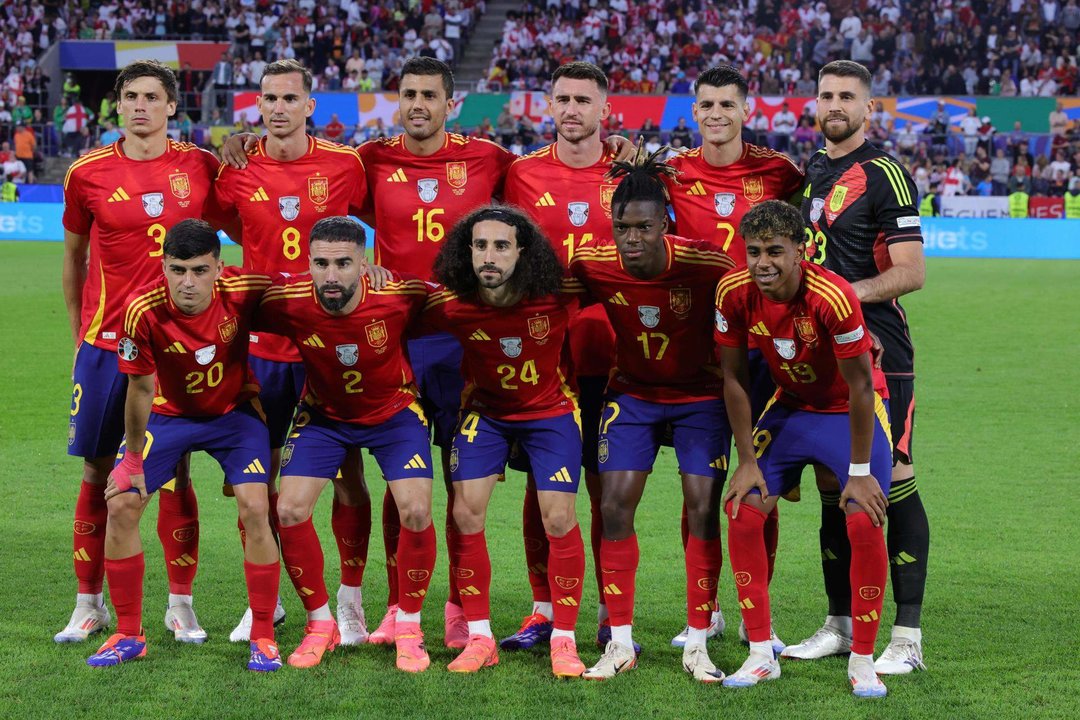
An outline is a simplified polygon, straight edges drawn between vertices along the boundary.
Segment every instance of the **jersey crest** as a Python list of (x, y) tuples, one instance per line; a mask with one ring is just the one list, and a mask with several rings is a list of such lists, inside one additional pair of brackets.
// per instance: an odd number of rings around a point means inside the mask
[(290, 222), (296, 219), (299, 214), (299, 208), (300, 198), (297, 196), (284, 196), (279, 198), (279, 210), (283, 219)]
[(326, 205), (329, 195), (328, 178), (316, 176), (308, 179), (308, 195), (311, 202), (316, 205)]
[(203, 365), (207, 365), (212, 362), (216, 354), (217, 345), (209, 345), (195, 351), (195, 358), (198, 364)]
[(751, 203), (756, 202), (762, 199), (764, 195), (764, 183), (761, 176), (754, 175), (742, 178), (743, 191), (744, 197)]
[(529, 336), (536, 340), (542, 340), (546, 338), (550, 330), (550, 324), (548, 315), (543, 315), (535, 317), (529, 318), (528, 323)]
[(819, 222), (821, 216), (824, 208), (825, 202), (824, 198), (813, 198), (811, 203), (810, 219), (813, 224)]
[(791, 360), (796, 356), (795, 343), (793, 339), (775, 338), (773, 340), (774, 348), (781, 357), (787, 360)]
[(467, 164), (462, 160), (457, 162), (450, 162), (446, 163), (446, 170), (447, 180), (450, 186), (456, 190), (464, 188), (467, 183)]
[(847, 192), (847, 187), (840, 185), (836, 185), (832, 190), (829, 201), (829, 209), (831, 213), (836, 213), (843, 207)]
[(423, 202), (429, 203), (435, 200), (438, 194), (438, 180), (432, 178), (418, 179), (417, 186), (418, 195)]
[(187, 198), (190, 194), (191, 190), (189, 177), (187, 173), (177, 173), (169, 175), (170, 189), (175, 197), (181, 200)]
[(581, 227), (587, 222), (589, 213), (589, 202), (570, 202), (567, 207), (568, 215), (571, 223), (576, 227)]
[(617, 186), (613, 184), (604, 184), (600, 186), (600, 200), (602, 209), (610, 215), (612, 207), (612, 199)]
[(218, 325), (219, 336), (224, 344), (231, 343), (236, 336), (238, 329), (238, 323), (236, 317), (231, 317)]
[(342, 364), (346, 366), (353, 366), (358, 360), (358, 345), (354, 343), (349, 344), (342, 344), (335, 347), (337, 357)]
[(388, 333), (384, 320), (380, 320), (365, 327), (365, 334), (369, 345), (374, 348), (381, 348), (386, 345), (388, 338)]
[(690, 288), (673, 288), (669, 290), (669, 304), (673, 312), (680, 317), (684, 316), (690, 312), (692, 301), (692, 297)]
[(512, 358), (518, 357), (522, 351), (522, 339), (519, 337), (508, 337), (499, 339), (502, 350), (507, 357)]
[(816, 344), (817, 340), (816, 330), (814, 325), (810, 318), (806, 316), (796, 316), (794, 319), (795, 328), (800, 339), (806, 344), (812, 347)]
[(163, 213), (164, 209), (163, 193), (148, 193), (142, 195), (142, 205), (148, 216), (154, 218), (158, 217)]
[(659, 323), (659, 316), (660, 308), (656, 306), (638, 306), (638, 312), (639, 318), (643, 325), (649, 328), (655, 328)]
[(723, 217), (727, 217), (731, 215), (735, 208), (735, 194), (728, 192), (714, 193), (714, 206), (719, 216)]

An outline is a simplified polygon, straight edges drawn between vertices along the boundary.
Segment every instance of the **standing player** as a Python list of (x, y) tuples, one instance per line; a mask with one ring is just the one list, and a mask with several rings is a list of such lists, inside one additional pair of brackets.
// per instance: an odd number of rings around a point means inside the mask
[(611, 176), (622, 179), (612, 198), (614, 242), (599, 239), (579, 248), (569, 268), (596, 300), (603, 303), (616, 334), (617, 361), (608, 386), (598, 443), (598, 459), (603, 486), (603, 535), (601, 563), (612, 634), (601, 659), (583, 675), (589, 679), (607, 679), (636, 665), (632, 628), (638, 549), (633, 518), (666, 427), (671, 424), (691, 533), (686, 550), (688, 624), (691, 630), (683, 654), (683, 667), (701, 682), (715, 682), (724, 678), (710, 660), (705, 646), (720, 559), (719, 508), (730, 439), (723, 407), (721, 378), (710, 336), (710, 309), (717, 280), (735, 264), (722, 252), (707, 243), (666, 235), (667, 209), (662, 173), (672, 170), (658, 159), (667, 148), (632, 163), (616, 163)]
[(451, 331), (465, 347), (463, 369), (467, 387), (462, 397), (461, 420), (454, 437), (450, 465), (455, 494), (454, 521), (461, 534), (454, 572), (469, 628), (468, 644), (449, 666), (450, 671), (470, 673), (498, 663), (498, 653), (490, 625), (491, 564), (484, 530), (488, 503), (515, 442), (527, 456), (536, 479), (538, 503), (550, 552), (542, 559), (547, 567), (548, 601), (554, 609), (550, 643), (551, 671), (558, 677), (579, 677), (585, 669), (577, 653), (574, 630), (581, 601), (585, 560), (582, 540), (574, 506), (580, 473), (582, 432), (576, 398), (567, 383), (564, 350), (571, 301), (557, 295), (564, 270), (548, 240), (522, 211), (507, 206), (478, 209), (454, 226), (435, 263), (435, 277), (448, 288), (431, 296), (423, 316), (425, 326)]
[[(218, 162), (213, 155), (187, 143), (176, 143), (167, 136), (167, 122), (176, 109), (177, 83), (174, 72), (156, 61), (138, 61), (122, 69), (114, 85), (127, 130), (126, 137), (73, 162), (65, 179), (63, 291), (76, 347), (67, 453), (84, 458), (83, 477), (74, 518), (74, 566), (79, 585), (76, 606), (67, 626), (53, 638), (58, 642), (81, 642), (110, 623), (102, 595), (107, 508), (103, 490), (124, 432), (123, 399), (127, 380), (119, 371), (115, 354), (122, 331), (124, 303), (130, 291), (158, 277), (166, 229), (185, 218), (202, 217)], [(162, 492), (157, 529), (165, 554), (171, 596), (164, 623), (179, 641), (202, 642), (207, 638), (192, 609), (192, 586), (198, 561), (198, 507), (183, 463), (172, 492)]]
[[(875, 665), (880, 674), (901, 674), (923, 667), (920, 622), (929, 547), (929, 525), (915, 482), (912, 454), (914, 406), (914, 353), (905, 313), (897, 298), (922, 287), (926, 276), (916, 188), (906, 169), (864, 139), (864, 120), (872, 108), (869, 70), (853, 61), (835, 61), (820, 70), (817, 115), (827, 146), (809, 162), (802, 204), (809, 258), (848, 280), (862, 304), (867, 325), (884, 346), (882, 364), (888, 383), (894, 450), (887, 537), (896, 614), (890, 643)], [(835, 491), (823, 495), (821, 542), (823, 559), (823, 566), (830, 609), (825, 626), (803, 643), (785, 649), (785, 656), (813, 659), (847, 651), (851, 637), (851, 612), (847, 560), (849, 552), (843, 527), (844, 516)]]
[[(611, 227), (611, 198), (616, 186), (607, 176), (613, 156), (600, 139), (599, 128), (611, 110), (607, 98), (608, 79), (601, 69), (590, 62), (573, 62), (558, 67), (553, 74), (549, 110), (554, 120), (557, 134), (557, 142), (515, 161), (507, 173), (503, 199), (525, 210), (552, 241), (562, 263), (568, 266), (578, 248), (598, 237), (606, 237)], [(614, 336), (602, 306), (594, 305), (583, 310), (570, 322), (569, 333), (572, 367), (579, 388), (584, 453), (582, 457), (591, 510), (591, 542), (599, 597), (598, 618), (601, 628), (601, 645), (611, 639), (600, 571), (599, 552), (602, 538), (601, 489), (596, 456), (597, 436), (607, 377), (614, 363)], [(533, 612), (525, 618), (517, 633), (499, 642), (502, 649), (526, 649), (550, 637), (554, 610), (548, 583), (548, 544), (533, 481), (527, 485), (523, 524), (526, 559), (533, 596)]]
[[(268, 63), (260, 80), (259, 110), (267, 133), (249, 154), (247, 167), (241, 171), (223, 163), (214, 186), (216, 202), (223, 214), (239, 217), (244, 254), (244, 268), (260, 273), (308, 271), (307, 239), (317, 219), (360, 211), (366, 200), (367, 186), (363, 164), (353, 149), (307, 135), (305, 122), (315, 109), (315, 100), (311, 97), (312, 73), (294, 59)], [(331, 522), (340, 557), (341, 584), (337, 594), (337, 616), (344, 646), (362, 643), (368, 638), (361, 591), (371, 524), (370, 501), (361, 477), (359, 453), (351, 453), (343, 468), (342, 480), (336, 480)], [(304, 374), (299, 352), (288, 339), (265, 332), (252, 335), (251, 365), (261, 385), (260, 400), (267, 415), (272, 452), (271, 483), (277, 477), (283, 445), (303, 386)], [(247, 641), (250, 618), (250, 608), (229, 638), (235, 642)], [(277, 495), (271, 493), (271, 512), (275, 512)], [(284, 620), (284, 609), (279, 606), (275, 620)]]
[[(501, 194), (503, 178), (515, 155), (489, 141), (446, 132), (446, 119), (454, 106), (454, 78), (447, 64), (432, 58), (415, 57), (402, 66), (399, 94), (400, 121), (406, 130), (402, 135), (369, 141), (360, 147), (372, 203), (366, 216), (377, 231), (374, 255), (376, 264), (395, 270), (409, 270), (427, 279), (447, 231), (463, 216)], [(452, 495), (447, 468), (450, 440), (454, 431), (462, 388), (460, 343), (449, 334), (440, 334), (409, 341), (409, 355), (417, 380), (427, 416), (432, 422), (435, 442), (442, 450), (442, 461), (448, 494), (447, 543), (452, 550), (456, 539), (451, 520)], [(387, 614), (368, 641), (389, 644), (395, 636), (393, 624), (400, 598), (397, 582), (396, 557), (398, 526), (393, 499), (388, 492), (383, 501), (383, 525), (389, 589)], [(444, 641), (448, 647), (463, 648), (469, 638), (466, 623), (451, 573)]]
[[(702, 146), (672, 157), (669, 162), (679, 173), (676, 182), (668, 181), (670, 200), (675, 216), (676, 232), (684, 237), (712, 239), (740, 266), (746, 263), (745, 246), (737, 229), (744, 214), (758, 203), (772, 199), (788, 200), (796, 196), (802, 185), (802, 174), (785, 154), (742, 141), (742, 129), (750, 115), (747, 80), (736, 68), (719, 64), (703, 72), (695, 82), (692, 112), (702, 138)], [(752, 352), (752, 410), (756, 418), (775, 388), (755, 348)], [(778, 533), (778, 515), (774, 508), (765, 526), (771, 573)], [(717, 607), (710, 626), (710, 637), (723, 632), (723, 616)], [(671, 641), (674, 646), (685, 644), (685, 630)], [(783, 649), (783, 643), (773, 637), (777, 652)], [(687, 532), (684, 518), (683, 537), (685, 546)], [(740, 626), (739, 634), (745, 641), (745, 630)]]
[(249, 670), (272, 671), (281, 668), (272, 622), (280, 570), (278, 552), (269, 525), (266, 465), (270, 462), (267, 429), (253, 400), (258, 392), (247, 366), (248, 332), (254, 311), (271, 281), (266, 277), (223, 271), (218, 234), (202, 220), (183, 220), (168, 231), (162, 245), (164, 278), (146, 284), (129, 295), (118, 350), (120, 370), (129, 376), (125, 408), (126, 449), (109, 478), (107, 492), (109, 515), (105, 547), (105, 568), (117, 617), (117, 632), (86, 662), (92, 666), (111, 666), (146, 655), (146, 639), (141, 625), (144, 563), (138, 524), (149, 496), (170, 479), (180, 458), (193, 450), (205, 450), (217, 461), (233, 489), (241, 519), (247, 529), (244, 568), (253, 620)]
[(396, 278), (380, 291), (373, 290), (364, 274), (366, 267), (364, 228), (347, 217), (327, 217), (313, 225), (309, 246), (310, 276), (290, 277), (276, 283), (264, 296), (257, 323), (259, 328), (289, 338), (299, 349), (306, 371), (306, 390), (282, 456), (282, 483), (278, 509), (282, 554), (295, 587), (309, 615), (304, 639), (287, 661), (297, 667), (314, 667), (341, 639), (330, 611), (323, 575), (323, 553), (310, 516), (321, 490), (335, 476), (349, 448), (367, 447), (380, 465), (402, 521), (397, 569), (400, 600), (395, 620), (398, 669), (410, 672), (421, 672), (430, 664), (420, 628), (420, 613), (435, 563), (435, 534), (431, 519), (432, 463), (426, 423), (417, 399), (404, 341), (405, 326), (420, 313), (428, 294), (426, 282)]
[[(878, 391), (885, 392), (884, 377), (873, 371), (870, 340), (854, 290), (838, 275), (805, 261), (804, 225), (797, 209), (781, 201), (768, 201), (747, 212), (739, 228), (747, 246), (748, 267), (722, 279), (716, 293), (715, 338), (721, 349), (726, 405), (740, 460), (725, 497), (731, 562), (751, 652), (739, 670), (724, 680), (725, 687), (746, 687), (781, 676), (770, 640), (769, 575), (763, 528), (767, 514), (783, 493), (798, 485), (804, 466), (814, 463), (826, 466), (843, 481), (839, 505), (846, 514), (846, 530), (852, 549), (850, 602), (856, 623), (847, 674), (857, 697), (883, 697), (887, 691), (875, 673), (873, 658), (888, 563), (882, 526), (885, 520), (891, 456), (887, 409)], [(771, 341), (759, 345), (779, 390), (754, 427), (750, 404), (747, 341), (754, 326), (766, 330)]]

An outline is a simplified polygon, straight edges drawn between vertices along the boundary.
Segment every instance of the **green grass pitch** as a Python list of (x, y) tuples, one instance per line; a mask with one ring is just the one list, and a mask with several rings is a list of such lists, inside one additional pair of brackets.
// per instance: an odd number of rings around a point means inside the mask
[[(848, 692), (844, 658), (783, 665), (782, 679), (744, 692), (695, 684), (680, 669), (680, 654), (668, 641), (684, 625), (684, 580), (678, 529), (680, 496), (670, 449), (660, 457), (637, 517), (642, 551), (635, 637), (645, 648), (638, 670), (607, 683), (559, 682), (550, 677), (546, 653), (503, 654), (501, 665), (467, 678), (444, 671), (453, 654), (441, 646), (447, 560), (441, 553), (424, 620), (433, 667), (418, 677), (394, 671), (392, 652), (372, 646), (336, 650), (317, 669), (262, 676), (244, 670), (247, 649), (225, 640), (246, 603), (233, 502), (220, 494), (220, 473), (204, 455), (192, 467), (201, 507), (202, 541), (195, 607), (211, 638), (205, 646), (178, 646), (161, 624), (167, 593), (151, 510), (142, 526), (147, 558), (145, 617), (150, 651), (145, 659), (120, 668), (93, 670), (83, 663), (96, 644), (56, 646), (50, 638), (67, 620), (74, 596), (70, 526), (81, 463), (65, 455), (72, 347), (60, 287), (61, 244), (1, 243), (0, 248), (0, 408), (0, 718), (350, 718), (415, 717), (600, 718), (813, 717), (848, 718), (1074, 718), (1080, 715), (1080, 635), (1076, 623), (1080, 582), (1076, 559), (1079, 467), (1080, 262), (930, 261), (926, 289), (906, 300), (918, 353), (917, 467), (919, 484), (931, 519), (932, 552), (924, 618), (927, 672), (888, 680), (888, 699), (857, 702)], [(780, 552), (773, 593), (775, 627), (782, 638), (794, 643), (817, 628), (825, 612), (817, 550), (818, 502), (810, 484), (800, 504), (782, 503)], [(530, 605), (519, 532), (522, 477), (513, 475), (495, 493), (488, 527), (494, 571), (493, 623), (497, 636), (511, 633)], [(730, 628), (725, 638), (710, 643), (712, 658), (725, 671), (735, 670), (746, 656), (733, 634), (739, 618), (726, 557), (719, 598)], [(364, 592), (369, 624), (378, 623), (386, 596), (378, 503)], [(595, 588), (589, 582), (577, 630), (584, 662), (595, 661)], [(288, 582), (280, 589), (290, 615), (278, 638), (286, 654), (300, 641), (303, 613)], [(336, 551), (329, 533), (329, 502), (324, 496), (315, 517), (326, 551), (330, 595), (336, 587)], [(891, 621), (891, 593), (877, 650), (884, 648)], [(434, 498), (440, 538), (445, 499), (439, 489)], [(371, 479), (372, 494), (382, 496), (382, 481)], [(588, 518), (584, 490), (577, 509)]]

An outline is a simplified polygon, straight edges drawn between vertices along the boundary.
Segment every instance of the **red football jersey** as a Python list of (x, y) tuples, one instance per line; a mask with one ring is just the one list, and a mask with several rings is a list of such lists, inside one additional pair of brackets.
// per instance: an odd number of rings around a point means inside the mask
[(215, 283), (213, 298), (208, 308), (197, 315), (188, 315), (179, 310), (172, 300), (164, 277), (143, 286), (129, 296), (124, 315), (124, 336), (118, 344), (120, 372), (133, 375), (156, 375), (156, 393), (152, 411), (163, 415), (191, 417), (223, 415), (258, 394), (259, 387), (248, 367), (248, 335), (255, 309), (272, 281), (266, 276), (242, 274), (241, 269), (229, 267)]
[(522, 301), (510, 307), (492, 307), (474, 297), (462, 298), (448, 290), (439, 290), (429, 298), (422, 317), (423, 325), (434, 330), (451, 333), (460, 341), (464, 350), (462, 369), (466, 384), (462, 396), (462, 408), (497, 420), (519, 421), (540, 419), (562, 415), (577, 410), (576, 396), (567, 384), (568, 374), (563, 349), (569, 318), (569, 310), (577, 301), (571, 297), (562, 295)]
[(122, 140), (90, 153), (74, 162), (68, 170), (64, 183), (65, 207), (62, 221), (65, 229), (79, 235), (90, 235), (87, 278), (82, 293), (82, 312), (80, 333), (85, 341), (106, 350), (114, 351), (123, 328), (124, 303), (132, 291), (160, 277), (163, 242), (168, 229), (183, 219), (203, 217), (218, 163), (214, 155), (191, 144), (168, 141), (166, 153), (152, 160), (138, 161), (125, 156)]
[(298, 348), (307, 373), (304, 400), (331, 419), (366, 425), (375, 425), (391, 417), (416, 399), (417, 393), (405, 346), (405, 328), (421, 311), (429, 293), (429, 286), (419, 279), (394, 277), (384, 290), (376, 292), (369, 288), (366, 279), (359, 286), (362, 298), (358, 307), (347, 316), (330, 315), (318, 301), (310, 275), (278, 279), (264, 297), (256, 319), (256, 328), (287, 337)]
[[(716, 291), (715, 339), (718, 344), (733, 347), (746, 346), (749, 335), (757, 336), (757, 345), (767, 362), (772, 376), (780, 390), (778, 401), (790, 407), (816, 412), (840, 413), (848, 411), (849, 389), (838, 369), (837, 358), (853, 358), (869, 351), (873, 344), (864, 321), (860, 303), (850, 284), (837, 274), (804, 260), (802, 264), (803, 278), (796, 295), (788, 302), (776, 302), (762, 295), (746, 268), (730, 274), (721, 281)], [(887, 397), (885, 379), (880, 369), (874, 369), (874, 387), (882, 397)]]
[(744, 215), (757, 203), (771, 199), (788, 200), (802, 188), (803, 174), (785, 154), (744, 142), (742, 158), (729, 166), (715, 167), (707, 163), (700, 147), (673, 157), (668, 162), (680, 172), (676, 182), (665, 176), (675, 217), (674, 231), (683, 237), (705, 239), (718, 245), (741, 267), (746, 265), (745, 245), (738, 229)]
[(516, 156), (492, 141), (447, 133), (444, 147), (429, 157), (416, 156), (405, 147), (403, 135), (369, 141), (358, 148), (365, 167), (372, 205), (366, 213), (376, 231), (374, 254), (376, 264), (395, 270), (407, 270), (430, 280), (432, 266), (446, 235), (459, 219), (481, 205), (489, 204), (493, 197), (501, 195), (506, 170)]
[(617, 346), (617, 361), (609, 381), (609, 388), (647, 401), (663, 403), (683, 403), (722, 397), (722, 380), (711, 335), (714, 295), (717, 283), (723, 274), (734, 267), (733, 261), (717, 247), (703, 241), (665, 235), (664, 239), (668, 266), (659, 276), (646, 280), (635, 278), (624, 269), (614, 241), (606, 239), (594, 241), (578, 249), (570, 266), (571, 273), (582, 282), (586, 291), (604, 307), (615, 331)]
[[(569, 167), (558, 158), (556, 144), (552, 144), (514, 161), (507, 173), (503, 197), (505, 202), (518, 206), (528, 213), (547, 235), (564, 264), (568, 266), (577, 248), (596, 238), (611, 236), (611, 199), (618, 184), (604, 178), (611, 167), (612, 155), (606, 150), (598, 163), (584, 168)], [(615, 356), (614, 333), (603, 309), (598, 306), (589, 306), (571, 320), (569, 333), (573, 372), (579, 376), (606, 376), (614, 364)]]
[[(265, 136), (248, 159), (249, 167), (240, 171), (222, 163), (214, 187), (215, 208), (227, 216), (238, 216), (242, 224), (243, 264), (247, 270), (264, 273), (285, 272), (293, 274), (307, 273), (309, 269), (308, 246), (311, 228), (321, 218), (361, 212), (366, 200), (367, 185), (363, 164), (354, 149), (308, 136), (307, 153), (292, 162), (281, 162), (267, 156)], [(254, 356), (275, 361), (297, 362), (301, 358), (293, 345), (283, 338), (257, 332), (252, 337), (251, 351)]]

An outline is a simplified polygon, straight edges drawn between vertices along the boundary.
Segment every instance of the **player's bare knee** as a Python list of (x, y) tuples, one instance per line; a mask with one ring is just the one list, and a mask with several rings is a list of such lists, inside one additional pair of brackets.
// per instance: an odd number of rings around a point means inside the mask
[(303, 523), (312, 515), (312, 509), (307, 503), (295, 498), (283, 494), (279, 496), (276, 507), (279, 523), (284, 527), (289, 527)]
[(562, 537), (572, 530), (578, 524), (573, 503), (559, 503), (558, 505), (544, 509), (542, 513), (542, 520), (546, 533), (554, 537)]
[(431, 523), (431, 511), (430, 504), (421, 500), (411, 500), (406, 502), (398, 504), (398, 508), (401, 525), (411, 531), (418, 532), (427, 528)]
[(108, 502), (108, 526), (124, 532), (137, 530), (144, 505), (138, 493), (130, 492), (125, 492), (111, 498)]

